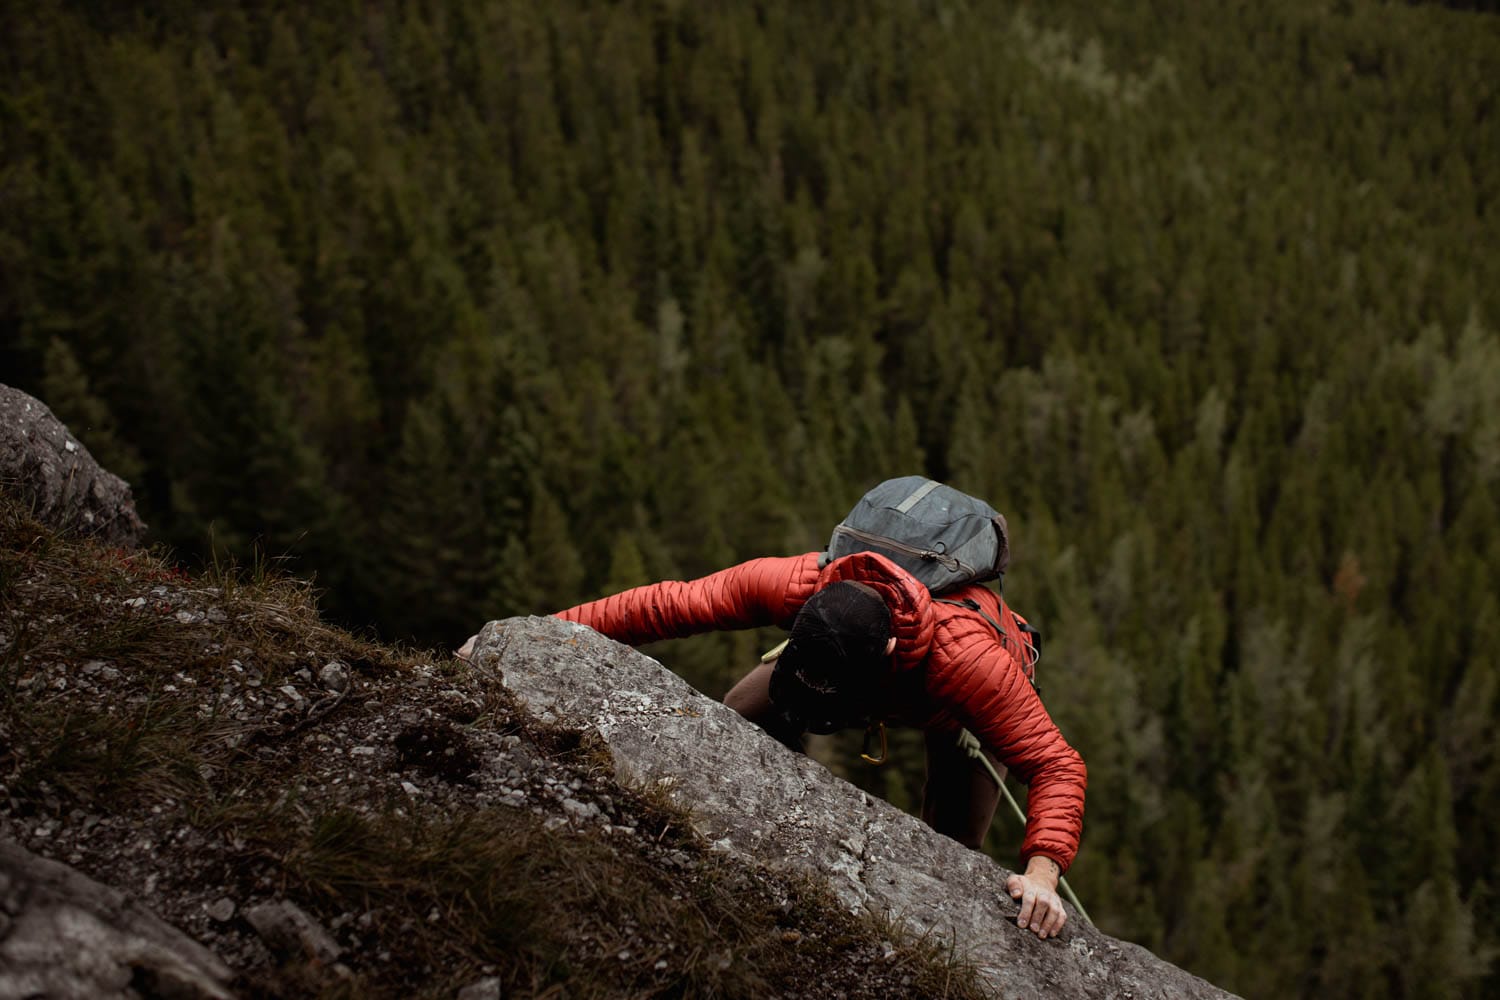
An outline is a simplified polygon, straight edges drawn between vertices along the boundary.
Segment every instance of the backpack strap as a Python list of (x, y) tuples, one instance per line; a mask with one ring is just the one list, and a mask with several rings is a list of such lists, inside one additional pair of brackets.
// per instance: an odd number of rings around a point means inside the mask
[(986, 612), (983, 609), (979, 603), (971, 598), (967, 598), (961, 601), (944, 598), (933, 598), (935, 602), (968, 609), (977, 612), (987, 622), (999, 632), (1003, 640), (1010, 638), (1003, 626)]
[[(1001, 624), (984, 610), (978, 602), (971, 598), (967, 598), (962, 601), (935, 597), (934, 602), (964, 608), (976, 612), (999, 633), (1002, 645), (1011, 645), (1014, 641)], [(1039, 642), (1031, 647), (1035, 655), (1027, 657), (1022, 650), (1023, 672), (1039, 697), (1042, 693), (1035, 675), (1035, 666), (1039, 659), (1040, 647)], [(1018, 626), (1023, 632), (1029, 633), (1034, 643), (1040, 639), (1040, 632), (1027, 624), (1018, 621)]]

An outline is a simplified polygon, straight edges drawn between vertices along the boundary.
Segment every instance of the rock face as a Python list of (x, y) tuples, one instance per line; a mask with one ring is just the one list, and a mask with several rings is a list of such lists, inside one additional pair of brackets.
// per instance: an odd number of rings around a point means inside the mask
[(46, 997), (56, 1000), (105, 1000), (152, 996), (188, 1000), (223, 1000), (230, 997), (231, 971), (213, 954), (119, 892), (94, 881), (61, 864), (43, 859), (13, 844), (0, 842), (0, 1000)]
[(606, 741), (620, 779), (664, 789), (693, 815), (700, 832), (721, 849), (759, 862), (802, 871), (822, 880), (850, 909), (890, 916), (919, 934), (931, 932), (953, 942), (1003, 997), (1202, 998), (1231, 996), (1140, 948), (1102, 934), (1073, 913), (1060, 937), (1044, 941), (1014, 925), (1018, 908), (1003, 888), (1009, 872), (987, 857), (934, 832), (919, 820), (853, 787), (805, 756), (791, 752), (722, 705), (702, 695), (653, 660), (580, 625), (545, 618), (515, 618), (485, 626), (472, 661), (479, 669), (499, 672), (505, 685), (541, 719), (593, 729)]
[(0, 385), (0, 480), (19, 484), (21, 494), (41, 521), (65, 530), (97, 537), (110, 544), (133, 547), (139, 543), (146, 529), (135, 509), (129, 484), (101, 467), (44, 403), (11, 387)]

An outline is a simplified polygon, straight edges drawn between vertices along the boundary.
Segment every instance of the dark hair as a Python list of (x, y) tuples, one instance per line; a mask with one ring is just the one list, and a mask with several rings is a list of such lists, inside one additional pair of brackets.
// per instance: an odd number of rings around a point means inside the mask
[(882, 597), (872, 588), (862, 583), (843, 581), (828, 585), (812, 595), (794, 619), (789, 641), (778, 660), (771, 682), (771, 698), (778, 707), (804, 720), (814, 732), (828, 732), (852, 723), (858, 718), (875, 677), (885, 669), (885, 648), (892, 633), (891, 615)]

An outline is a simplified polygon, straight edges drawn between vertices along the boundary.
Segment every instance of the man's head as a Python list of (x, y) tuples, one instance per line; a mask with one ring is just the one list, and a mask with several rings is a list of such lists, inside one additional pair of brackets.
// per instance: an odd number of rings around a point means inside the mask
[(868, 699), (877, 679), (888, 667), (893, 640), (890, 611), (878, 593), (869, 586), (854, 582), (833, 583), (814, 593), (795, 617), (789, 641), (777, 662), (770, 684), (771, 699), (778, 707), (806, 723), (812, 732), (831, 732), (861, 720), (866, 714)]

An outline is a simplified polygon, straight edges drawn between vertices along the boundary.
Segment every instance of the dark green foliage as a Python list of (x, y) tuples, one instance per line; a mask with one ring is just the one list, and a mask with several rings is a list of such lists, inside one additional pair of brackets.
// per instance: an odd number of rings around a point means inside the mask
[[(1500, 131), (1495, 128), (1500, 45), (1492, 17), (1445, 7), (1299, 3), (999, 4), (382, 3), (265, 10), (232, 2), (131, 14), (57, 1), (4, 7), (0, 139), (0, 359), (6, 380), (43, 395), (102, 459), (135, 482), (147, 522), (181, 551), (289, 554), (344, 621), (430, 642), (458, 643), (486, 617), (545, 611), (650, 578), (693, 576), (753, 555), (807, 551), (874, 481), (922, 471), (988, 498), (1013, 518), (1011, 598), (1050, 635), (1043, 690), (1093, 772), (1087, 840), (1071, 879), (1100, 924), (1247, 995), (1476, 995), (1492, 988), (1500, 836), (1500, 595), (1500, 339)], [(717, 695), (773, 637), (706, 637), (652, 651)], [(910, 804), (921, 789), (910, 751), (900, 772), (850, 774)], [(1016, 831), (997, 829), (995, 848), (1008, 860)]]

